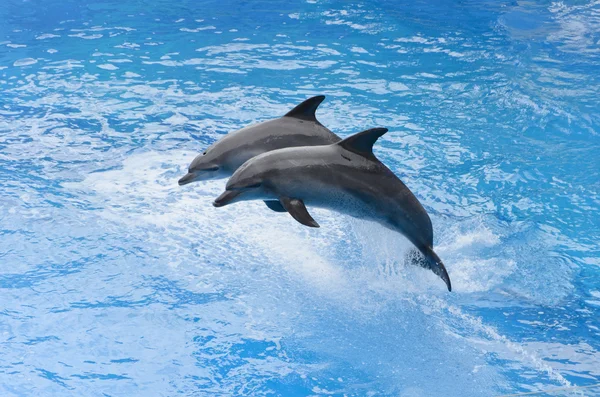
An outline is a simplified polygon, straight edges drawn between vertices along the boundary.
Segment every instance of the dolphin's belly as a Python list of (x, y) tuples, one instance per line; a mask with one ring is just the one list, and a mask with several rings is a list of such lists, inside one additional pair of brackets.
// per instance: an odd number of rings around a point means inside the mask
[(422, 233), (431, 228), (430, 223), (426, 225), (419, 219), (415, 219), (410, 206), (406, 207), (397, 197), (388, 195), (383, 191), (378, 191), (378, 196), (351, 188), (346, 190), (325, 181), (317, 184), (313, 179), (312, 183), (304, 184), (293, 182), (287, 183), (286, 190), (291, 193), (290, 198), (301, 198), (310, 212), (311, 208), (323, 208), (356, 218), (374, 221), (391, 230), (398, 232), (405, 236), (416, 245), (425, 245), (429, 244), (427, 236)]
[(309, 211), (311, 207), (322, 208), (340, 213), (360, 219), (367, 219), (380, 221), (373, 206), (349, 192), (324, 188), (325, 189), (313, 190), (301, 196)]
[(349, 193), (343, 192), (337, 192), (327, 195), (309, 196), (303, 200), (309, 211), (312, 208), (322, 208), (359, 219), (373, 221), (393, 231), (400, 233), (410, 240), (413, 244), (420, 246), (427, 243), (420, 235), (419, 225), (415, 223), (408, 217), (397, 212), (391, 211), (389, 207), (394, 207), (394, 205), (388, 206), (384, 202), (376, 200), (365, 200)]

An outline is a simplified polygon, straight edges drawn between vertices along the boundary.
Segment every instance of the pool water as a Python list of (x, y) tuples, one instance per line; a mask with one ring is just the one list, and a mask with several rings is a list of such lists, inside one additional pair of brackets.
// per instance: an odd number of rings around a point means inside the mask
[[(541, 1), (302, 1), (2, 0), (0, 10), (0, 395), (9, 396), (483, 396), (545, 391), (547, 395), (600, 395), (600, 387), (551, 392), (556, 389), (600, 384), (600, 1)], [(285, 214), (271, 212), (261, 202), (245, 202), (217, 209), (210, 204), (222, 191), (226, 180), (177, 186), (193, 157), (225, 134), (249, 124), (283, 115), (301, 101), (318, 93), (328, 96), (316, 114), (322, 123), (343, 137), (374, 126), (391, 129), (375, 146), (375, 153), (416, 193), (433, 220), (436, 250), (447, 266), (455, 290), (450, 294), (437, 276), (403, 261), (410, 246), (402, 237), (378, 225), (324, 210), (309, 209), (322, 228), (307, 229)]]

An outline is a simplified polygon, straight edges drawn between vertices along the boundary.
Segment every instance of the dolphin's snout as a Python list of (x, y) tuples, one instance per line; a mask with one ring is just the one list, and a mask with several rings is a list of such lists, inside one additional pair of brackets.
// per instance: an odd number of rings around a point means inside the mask
[(243, 192), (240, 190), (227, 190), (221, 194), (213, 203), (213, 206), (218, 207), (222, 207), (229, 204), (233, 202), (235, 198), (241, 194)]
[(187, 173), (187, 174), (180, 179), (179, 178), (178, 184), (181, 186), (185, 185), (194, 181), (196, 174), (192, 173)]

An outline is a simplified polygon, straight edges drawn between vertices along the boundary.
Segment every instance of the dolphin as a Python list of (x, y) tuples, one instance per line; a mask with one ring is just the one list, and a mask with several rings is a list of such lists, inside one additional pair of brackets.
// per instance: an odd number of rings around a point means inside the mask
[(352, 135), (337, 143), (322, 146), (287, 148), (267, 152), (250, 159), (237, 169), (227, 183), (225, 191), (212, 203), (216, 208), (237, 202), (258, 199), (265, 200), (271, 209), (288, 212), (295, 220), (308, 227), (320, 227), (307, 210), (306, 205), (328, 209), (362, 219), (372, 220), (405, 236), (423, 256), (420, 265), (431, 270), (443, 280), (451, 292), (451, 282), (443, 263), (433, 250), (433, 233), (431, 219), (416, 197), (396, 175), (374, 156), (372, 149), (377, 139), (389, 130), (383, 128), (375, 128)]
[(184, 185), (197, 181), (225, 178), (231, 176), (236, 169), (249, 159), (264, 152), (287, 147), (326, 145), (341, 141), (339, 137), (321, 124), (316, 118), (316, 109), (326, 97), (321, 95), (307, 99), (282, 117), (246, 127), (226, 135), (208, 148), (203, 154), (197, 156), (191, 163), (187, 174), (178, 181), (179, 185)]

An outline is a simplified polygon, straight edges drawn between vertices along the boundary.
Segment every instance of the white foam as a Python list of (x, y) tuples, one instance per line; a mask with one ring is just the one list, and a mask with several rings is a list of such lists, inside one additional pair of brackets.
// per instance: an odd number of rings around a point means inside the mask
[(36, 36), (36, 39), (39, 40), (43, 40), (53, 38), (62, 37), (59, 35), (53, 34), (49, 34), (49, 33), (47, 34), (43, 34)]
[[(102, 213), (112, 220), (130, 221), (131, 215), (131, 204), (149, 202), (156, 203), (170, 201), (169, 205), (160, 209), (159, 213), (143, 211), (135, 216), (136, 222), (143, 222), (166, 228), (187, 224), (192, 228), (209, 225), (222, 225), (221, 239), (225, 241), (229, 238), (245, 241), (243, 246), (259, 248), (261, 253), (268, 258), (270, 263), (279, 263), (289, 271), (301, 277), (323, 291), (332, 291), (332, 287), (343, 288), (344, 276), (340, 269), (322, 258), (303, 234), (303, 226), (294, 224), (287, 216), (264, 216), (272, 213), (261, 203), (243, 203), (245, 210), (240, 214), (240, 205), (216, 209), (212, 207), (211, 201), (220, 194), (224, 181), (213, 181), (204, 184), (202, 197), (191, 198), (188, 191), (176, 185), (177, 178), (173, 175), (171, 180), (164, 179), (169, 170), (178, 169), (183, 175), (183, 167), (193, 159), (196, 153), (186, 152), (173, 152), (168, 155), (152, 152), (130, 157), (123, 162), (123, 169), (92, 174), (79, 184), (66, 184), (70, 187), (77, 188), (86, 187), (101, 195), (101, 200), (108, 208)], [(174, 195), (180, 198), (176, 202), (168, 199)], [(190, 215), (189, 208), (201, 208)]]
[(88, 40), (93, 40), (102, 38), (104, 36), (101, 34), (95, 34), (87, 35), (84, 33), (79, 33), (75, 34), (67, 35), (70, 37), (74, 37), (83, 39)]
[(399, 42), (408, 43), (429, 44), (433, 43), (432, 42), (420, 36), (414, 36), (410, 37), (404, 37), (395, 39), (394, 41)]
[(181, 28), (178, 30), (185, 32), (197, 33), (202, 31), (209, 30), (214, 30), (217, 28), (214, 26), (202, 26), (204, 27), (193, 28), (195, 29), (187, 28)]
[(18, 67), (20, 67), (32, 65), (37, 63), (37, 60), (33, 58), (21, 58), (23, 59), (16, 60), (13, 64), (13, 66)]
[(350, 50), (351, 52), (365, 54), (369, 54), (369, 52), (363, 48), (362, 47), (354, 46), (355, 47), (351, 47)]
[(166, 119), (165, 118), (165, 122), (173, 125), (181, 125), (186, 123), (186, 122), (190, 120), (186, 117), (180, 114), (176, 114), (172, 116)]
[(97, 65), (97, 67), (106, 70), (115, 70), (119, 69), (118, 67), (112, 64), (100, 64), (102, 65)]
[(389, 87), (390, 91), (406, 91), (410, 90), (409, 87), (402, 83), (398, 82), (391, 82), (388, 85), (388, 89)]

